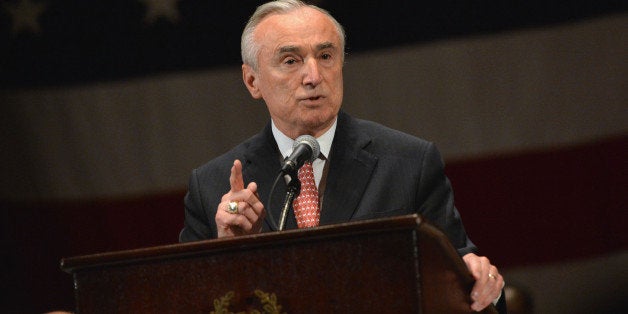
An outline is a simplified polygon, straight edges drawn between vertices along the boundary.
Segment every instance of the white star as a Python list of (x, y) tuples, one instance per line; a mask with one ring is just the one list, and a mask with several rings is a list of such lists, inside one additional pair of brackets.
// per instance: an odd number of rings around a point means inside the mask
[(16, 34), (24, 32), (30, 32), (34, 34), (37, 34), (41, 32), (41, 27), (38, 20), (42, 13), (46, 10), (47, 4), (42, 2), (33, 2), (30, 0), (20, 0), (16, 3), (11, 3), (5, 2), (4, 5), (5, 9), (9, 12), (12, 18), (12, 33)]
[(180, 16), (177, 5), (180, 0), (138, 0), (147, 6), (147, 11), (144, 19), (144, 23), (148, 25), (154, 24), (158, 19), (162, 18), (167, 20), (174, 24), (178, 22)]

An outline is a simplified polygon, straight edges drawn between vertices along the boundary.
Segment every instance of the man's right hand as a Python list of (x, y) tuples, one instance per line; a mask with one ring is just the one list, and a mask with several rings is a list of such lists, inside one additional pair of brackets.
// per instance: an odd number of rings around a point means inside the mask
[[(235, 160), (231, 169), (230, 182), (230, 191), (223, 196), (217, 208), (215, 220), (217, 227), (218, 238), (222, 237), (242, 235), (257, 233), (261, 232), (263, 222), (265, 215), (265, 209), (257, 194), (257, 184), (251, 181), (245, 189), (242, 173), (242, 165), (239, 160)], [(237, 202), (237, 212), (232, 213), (229, 210), (231, 202)]]

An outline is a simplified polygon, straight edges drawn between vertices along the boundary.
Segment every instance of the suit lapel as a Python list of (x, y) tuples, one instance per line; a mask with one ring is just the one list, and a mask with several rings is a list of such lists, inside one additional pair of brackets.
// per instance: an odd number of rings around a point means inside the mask
[(357, 130), (353, 119), (341, 111), (338, 117), (338, 124), (330, 155), (330, 161), (321, 215), (321, 225), (345, 222), (349, 221), (357, 208), (377, 162), (377, 157), (364, 150), (371, 140), (369, 136), (361, 133)]
[[(258, 194), (267, 211), (267, 216), (264, 231), (274, 230), (268, 222), (271, 217), (277, 225), (280, 216), (281, 208), (286, 192), (286, 187), (282, 180), (276, 185), (272, 200), (269, 197), (270, 191), (281, 167), (281, 161), (280, 154), (269, 123), (250, 143), (243, 155), (243, 176), (245, 180), (245, 185), (251, 182), (256, 182), (258, 186)], [(287, 229), (292, 226), (296, 227), (296, 221), (293, 215), (289, 213), (287, 224)]]

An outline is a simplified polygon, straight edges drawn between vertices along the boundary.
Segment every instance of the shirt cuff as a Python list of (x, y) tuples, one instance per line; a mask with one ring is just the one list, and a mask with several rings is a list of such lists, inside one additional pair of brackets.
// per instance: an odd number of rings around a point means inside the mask
[(505, 280), (502, 286), (502, 290), (501, 288), (500, 293), (497, 298), (492, 301), (492, 303), (494, 306), (497, 305), (497, 304), (503, 293), (503, 289), (505, 285)]

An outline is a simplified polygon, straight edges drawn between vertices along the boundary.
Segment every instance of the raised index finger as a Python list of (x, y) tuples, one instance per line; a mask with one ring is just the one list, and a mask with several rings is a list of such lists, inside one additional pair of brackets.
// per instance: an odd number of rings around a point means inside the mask
[(243, 189), (244, 189), (244, 183), (242, 173), (242, 165), (240, 161), (236, 159), (231, 169), (230, 180), (231, 191), (233, 192), (237, 192)]

